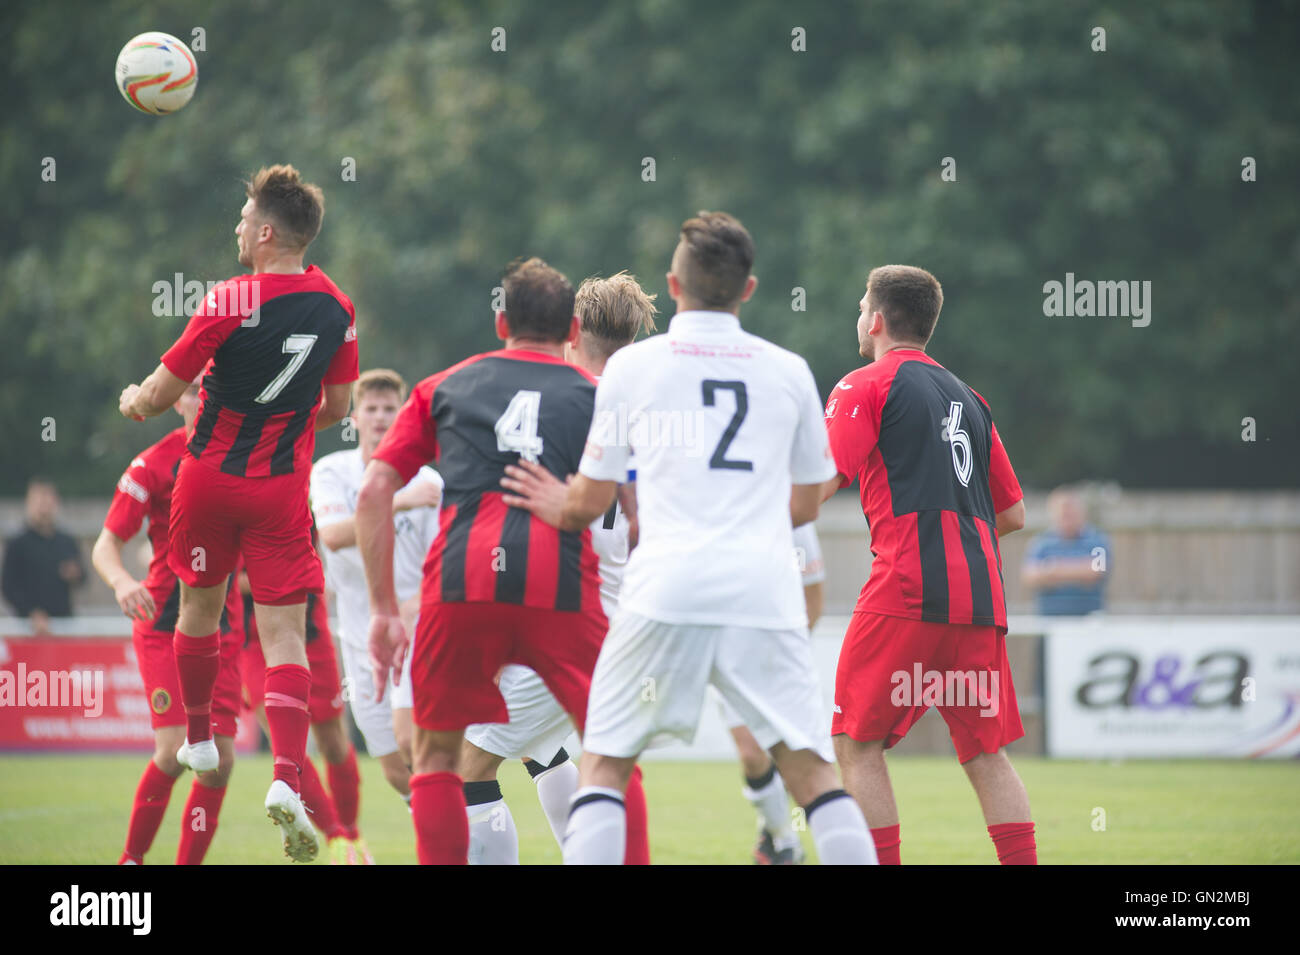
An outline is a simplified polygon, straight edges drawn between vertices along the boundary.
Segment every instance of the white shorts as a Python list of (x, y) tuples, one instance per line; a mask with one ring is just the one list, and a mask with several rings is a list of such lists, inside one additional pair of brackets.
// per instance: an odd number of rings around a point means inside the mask
[(692, 742), (705, 703), (707, 686), (712, 685), (765, 750), (781, 741), (792, 750), (810, 749), (830, 763), (835, 759), (806, 629), (772, 630), (743, 627), (668, 624), (620, 610), (606, 638), (593, 675), (583, 747), (587, 751), (618, 758), (637, 757), (643, 750), (677, 739)]
[(465, 729), (465, 739), (484, 751), (507, 759), (528, 758), (545, 766), (550, 764), (558, 754), (568, 736), (574, 729), (573, 723), (538, 675), (530, 669), (519, 665), (508, 665), (502, 671), (498, 687), (506, 702), (509, 714), (509, 724), (473, 724)]
[(715, 687), (709, 686), (709, 694), (716, 703), (719, 716), (726, 728), (730, 730), (745, 726), (744, 721), (734, 708), (730, 706)]
[[(373, 672), (369, 662), (368, 651), (340, 639), (341, 654), (345, 673), (345, 687), (344, 698), (348, 701), (354, 721), (364, 737), (367, 751), (370, 756), (378, 758), (399, 751), (393, 729), (392, 708), (411, 708), (410, 671), (410, 652), (404, 663), (400, 687), (395, 687), (390, 676), (389, 685), (382, 703), (375, 700)], [(403, 691), (406, 697), (405, 705), (398, 700)]]

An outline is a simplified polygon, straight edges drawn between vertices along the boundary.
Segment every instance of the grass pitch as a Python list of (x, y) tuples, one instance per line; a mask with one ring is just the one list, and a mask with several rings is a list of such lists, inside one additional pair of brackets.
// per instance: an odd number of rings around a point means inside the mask
[[(1064, 864), (1300, 864), (1300, 766), (1288, 762), (1200, 761), (1072, 762), (1020, 757), (1015, 762), (1026, 783), (1036, 821), (1040, 862)], [(0, 755), (0, 864), (114, 863), (121, 852), (129, 809), (147, 754), (136, 756)], [(649, 806), (652, 859), (661, 864), (747, 864), (755, 835), (755, 816), (742, 796), (738, 764), (727, 762), (650, 762), (643, 764)], [(890, 762), (902, 823), (902, 858), (908, 864), (993, 864), (997, 861), (972, 790), (954, 759), (900, 756)], [(277, 830), (260, 808), (272, 774), (269, 755), (239, 758), (207, 861), (212, 864), (285, 864)], [(362, 784), (361, 828), (379, 864), (415, 863), (414, 838), (408, 812), (387, 786), (375, 762), (361, 756)], [(501, 783), (519, 831), (521, 863), (558, 864), (560, 856), (524, 768), (517, 763), (502, 767)], [(147, 864), (174, 862), (181, 817), (192, 776), (180, 778)], [(816, 860), (810, 836), (803, 833), (810, 861)]]

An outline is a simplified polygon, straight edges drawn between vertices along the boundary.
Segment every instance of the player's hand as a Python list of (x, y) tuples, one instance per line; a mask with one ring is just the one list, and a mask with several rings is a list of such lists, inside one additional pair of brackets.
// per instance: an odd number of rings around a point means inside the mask
[(393, 512), (415, 509), (421, 507), (436, 507), (441, 503), (442, 491), (433, 481), (419, 480), (413, 486), (406, 488), (394, 495), (393, 502)]
[(391, 673), (394, 685), (399, 685), (403, 664), (408, 647), (407, 635), (399, 614), (376, 614), (371, 617), (368, 642), (377, 702), (383, 701)]
[(506, 505), (521, 508), (528, 511), (546, 523), (559, 527), (567, 496), (568, 484), (560, 481), (540, 464), (527, 461), (521, 458), (518, 465), (508, 465), (505, 469), (506, 475), (499, 483), (511, 493), (503, 496), (503, 501)]
[(156, 605), (147, 587), (129, 577), (115, 588), (114, 593), (115, 599), (125, 615), (134, 620), (146, 621), (153, 620), (156, 616)]
[(123, 416), (133, 420), (140, 421), (145, 420), (144, 416), (137, 414), (133, 411), (134, 402), (141, 389), (139, 385), (135, 384), (130, 384), (122, 391), (119, 401), (119, 411)]

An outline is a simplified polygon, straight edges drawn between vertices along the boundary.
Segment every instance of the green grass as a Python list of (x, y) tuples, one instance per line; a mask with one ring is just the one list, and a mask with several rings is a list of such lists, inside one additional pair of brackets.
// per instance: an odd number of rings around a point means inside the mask
[[(1286, 762), (1208, 761), (1064, 762), (1022, 758), (1016, 760), (1033, 804), (1041, 862), (1075, 864), (1300, 863), (1300, 766)], [(0, 863), (110, 863), (116, 861), (124, 839), (127, 814), (146, 756), (0, 756)], [(651, 762), (644, 765), (653, 859), (659, 863), (747, 863), (754, 836), (754, 816), (741, 796), (739, 767), (733, 763)], [(898, 756), (890, 764), (901, 812), (904, 862), (915, 864), (992, 864), (996, 860), (973, 793), (954, 759)], [(235, 770), (208, 862), (216, 864), (283, 864), (277, 830), (260, 809), (270, 777), (269, 756), (243, 757)], [(380, 864), (415, 863), (413, 832), (406, 808), (384, 783), (376, 762), (362, 758), (362, 830)], [(541, 812), (531, 781), (520, 764), (508, 764), (501, 772), (502, 786), (519, 829), (521, 862), (533, 864), (559, 863), (560, 855)], [(148, 862), (160, 865), (174, 861), (181, 814), (190, 784), (188, 776), (179, 781)], [(1106, 811), (1105, 831), (1093, 830), (1094, 808)]]

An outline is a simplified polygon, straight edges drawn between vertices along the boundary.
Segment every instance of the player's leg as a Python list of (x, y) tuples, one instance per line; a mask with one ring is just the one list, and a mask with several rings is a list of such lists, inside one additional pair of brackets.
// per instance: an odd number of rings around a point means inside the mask
[(504, 758), (480, 748), (464, 738), (459, 761), (459, 768), (463, 783), (469, 832), (468, 861), (470, 865), (519, 865), (517, 829), (509, 808), (502, 795), (497, 775)]
[[(577, 786), (577, 767), (562, 768), (565, 759), (564, 742), (574, 730), (574, 723), (538, 674), (525, 666), (511, 665), (503, 668), (498, 681), (498, 688), (506, 702), (509, 715), (508, 723), (478, 724), (467, 727), (465, 737), (467, 747), (463, 754), (470, 753), (469, 747), (500, 759), (523, 758), (531, 776), (538, 784), (538, 795), (557, 841), (562, 847), (564, 829), (567, 824), (568, 801)], [(490, 790), (479, 786), (479, 794), (483, 799), (493, 795)], [(471, 823), (471, 857), (474, 852), (475, 832)], [(467, 785), (478, 777), (466, 774)], [(492, 765), (492, 781), (496, 780), (496, 766)]]
[(392, 711), (392, 729), (397, 751), (381, 759), (387, 779), (403, 796), (408, 808), (410, 804), (410, 778), (413, 762), (412, 749), (413, 727), (413, 700), (411, 676), (411, 664), (412, 652), (407, 651), (401, 681), (394, 687), (390, 687)]
[(856, 801), (862, 811), (873, 836), (879, 863), (883, 865), (900, 865), (899, 817), (884, 754), (884, 740), (860, 742), (842, 733), (833, 737), (836, 755), (842, 774), (844, 787)]
[(341, 642), (340, 647), (348, 692), (346, 696), (353, 720), (363, 737), (368, 754), (379, 763), (388, 783), (404, 798), (409, 796), (409, 706), (404, 715), (407, 737), (405, 758), (402, 753), (397, 738), (397, 718), (392, 703), (397, 687), (390, 681), (383, 700), (377, 700), (368, 661), (368, 654), (364, 648)]
[(798, 836), (793, 829), (788, 792), (771, 756), (760, 745), (735, 711), (719, 697), (719, 713), (730, 731), (740, 759), (745, 784), (742, 793), (758, 813), (760, 834), (753, 853), (757, 864), (797, 864), (803, 861), (803, 850)]
[(118, 864), (135, 865), (143, 864), (145, 855), (151, 846), (164, 817), (175, 782), (184, 769), (176, 760), (175, 756), (185, 737), (185, 727), (180, 724), (155, 728), (155, 749), (138, 783), (129, 820), (125, 847)]
[(181, 820), (181, 835), (176, 860), (178, 865), (197, 865), (202, 863), (215, 835), (220, 813), (235, 760), (234, 738), (238, 728), (238, 717), (241, 704), (241, 678), (240, 669), (242, 636), (238, 630), (223, 635), (222, 663), (213, 697), (212, 719), (219, 759), (217, 770), (196, 775)]
[(197, 772), (216, 769), (220, 758), (212, 739), (212, 699), (221, 663), (220, 621), (226, 598), (226, 585), (224, 581), (216, 586), (192, 587), (181, 581), (179, 616), (173, 644), (181, 698), (186, 716), (186, 739), (178, 750), (178, 761)]
[(412, 755), (411, 808), (417, 839), (417, 854), (421, 864), (468, 864), (469, 830), (463, 780), (457, 773), (465, 726), (477, 722), (498, 722), (508, 718), (508, 711), (493, 678), (508, 660), (512, 638), (503, 605), (484, 603), (446, 603), (428, 599), (421, 607), (412, 651), (411, 684), (414, 702)]
[(548, 764), (535, 760), (525, 760), (525, 767), (536, 786), (539, 800), (557, 843), (563, 850), (564, 832), (566, 827), (571, 800), (579, 785), (579, 769), (562, 746)]
[(948, 630), (942, 625), (855, 611), (845, 636), (838, 661), (831, 731), (846, 787), (851, 792), (868, 822), (881, 864), (899, 864), (901, 853), (900, 824), (883, 751), (897, 744), (928, 709), (918, 693), (905, 692), (914, 673), (928, 671), (942, 665)]
[(330, 844), (332, 864), (374, 864), (358, 828), (360, 805), (360, 776), (354, 749), (344, 723), (344, 693), (339, 674), (337, 654), (319, 596), (307, 594), (307, 633), (306, 650), (311, 679), (309, 710), (312, 732), (326, 766), (330, 796), (340, 829), (340, 841)]
[(825, 730), (821, 698), (806, 631), (725, 627), (720, 629), (710, 680), (753, 733), (759, 744), (767, 746), (792, 797), (802, 807), (822, 864), (875, 864), (876, 856), (862, 813), (854, 800), (841, 786), (833, 764), (834, 752)]
[(238, 560), (241, 533), (238, 522), (239, 498), (231, 489), (231, 478), (183, 455), (173, 487), (168, 549), (168, 567), (177, 576), (180, 588), (179, 614), (173, 642), (180, 698), (185, 710), (188, 744), (182, 746), (177, 756), (182, 764), (201, 772), (216, 769), (220, 759), (213, 741), (211, 713), (213, 694), (221, 665), (220, 621), (226, 598), (227, 580)]
[(227, 727), (217, 726), (215, 740), (220, 759), (218, 767), (215, 771), (196, 774), (181, 820), (181, 837), (178, 845), (176, 865), (198, 865), (202, 863), (215, 835), (221, 808), (235, 760), (234, 737), (226, 733)]
[(962, 699), (948, 699), (938, 708), (949, 727), (957, 755), (978, 796), (989, 833), (1001, 864), (1037, 864), (1036, 842), (1028, 797), (1022, 781), (1007, 756), (1003, 747), (1024, 735), (1003, 636), (994, 627), (948, 627), (945, 666), (945, 686), (961, 694)]
[[(671, 704), (644, 706), (647, 694), (652, 703), (659, 701), (652, 672), (664, 675), (688, 664), (679, 659), (685, 644), (676, 641), (667, 655), (658, 652), (652, 639), (656, 623), (633, 617), (623, 626), (618, 649), (610, 651), (604, 698), (609, 724), (594, 749), (585, 746), (580, 775), (604, 745), (618, 747), (604, 755), (636, 757), (656, 731), (658, 717), (665, 715), (672, 731), (685, 737), (693, 735), (703, 703), (704, 682), (681, 678)], [(585, 723), (592, 709), (589, 699), (595, 676), (610, 645), (604, 613), (597, 608), (592, 612), (531, 611), (515, 649), (519, 660), (537, 673), (580, 731), (585, 733)], [(650, 864), (645, 795), (641, 771), (633, 762), (619, 790), (590, 784), (594, 791), (576, 790), (564, 841), (566, 862), (570, 861), (569, 842), (575, 826), (596, 825), (595, 819), (615, 810), (625, 821), (623, 864)], [(585, 807), (593, 805), (592, 794), (617, 802), (616, 810), (604, 805), (581, 811), (584, 822), (574, 823), (579, 801)], [(693, 656), (712, 653), (707, 639), (693, 651)], [(587, 861), (587, 851), (575, 848), (574, 860)], [(630, 707), (634, 714), (628, 723), (619, 715)], [(597, 856), (594, 861), (607, 864), (608, 856)], [(617, 622), (609, 636), (621, 631)]]
[[(265, 801), (268, 814), (282, 829), (286, 854), (296, 861), (312, 861), (319, 849), (316, 835), (301, 801), (302, 778), (310, 720), (311, 681), (305, 649), (305, 605), (305, 601), (284, 605), (269, 605), (255, 602), (255, 611), (261, 644), (267, 667), (264, 685), (264, 705), (274, 763), (272, 784)], [(255, 580), (250, 560), (250, 582)]]

